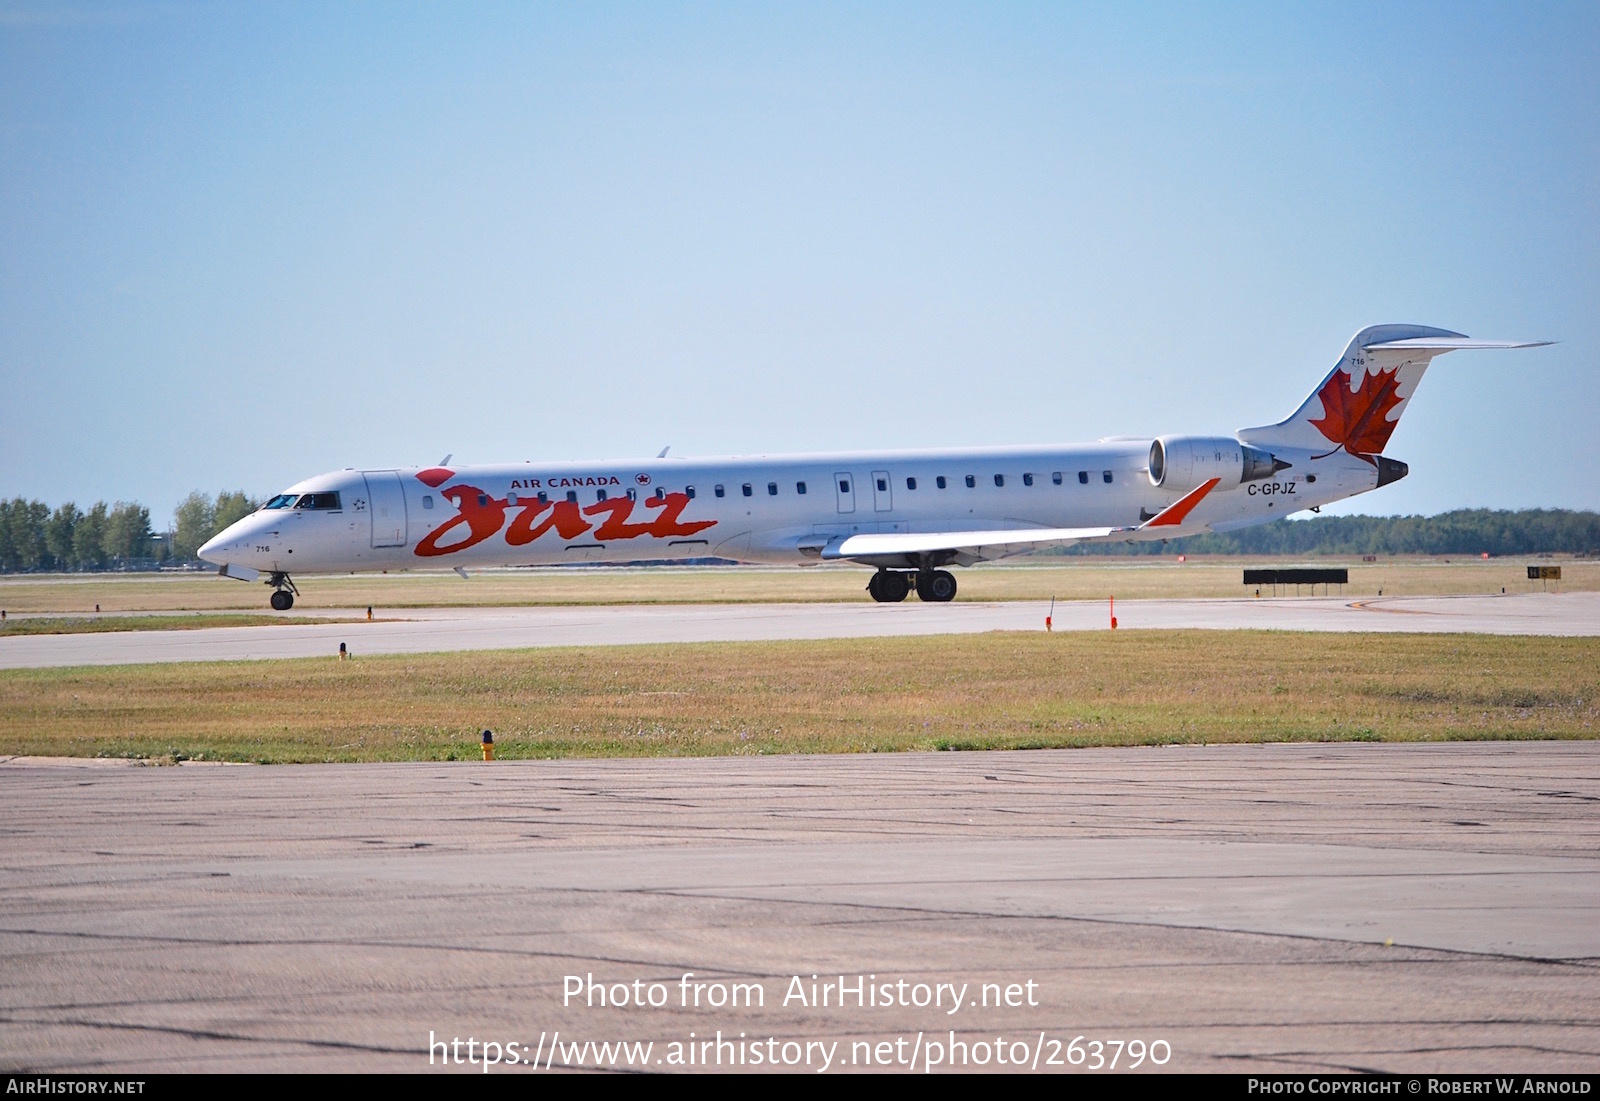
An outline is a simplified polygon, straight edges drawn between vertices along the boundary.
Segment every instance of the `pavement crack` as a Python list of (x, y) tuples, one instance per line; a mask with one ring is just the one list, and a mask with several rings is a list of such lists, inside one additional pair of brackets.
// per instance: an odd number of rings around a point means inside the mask
[(320, 1048), (385, 1054), (418, 1055), (415, 1048), (399, 1048), (348, 1041), (269, 1036), (254, 1036), (217, 1030), (177, 1026), (94, 1020), (80, 1017), (52, 1018), (32, 1018), (0, 1014), (0, 1020), (7, 1024), (54, 1025), (71, 1025), (79, 1027), (124, 1031), (146, 1032), (179, 1036), (192, 1039), (226, 1041), (263, 1044), (289, 1044)]

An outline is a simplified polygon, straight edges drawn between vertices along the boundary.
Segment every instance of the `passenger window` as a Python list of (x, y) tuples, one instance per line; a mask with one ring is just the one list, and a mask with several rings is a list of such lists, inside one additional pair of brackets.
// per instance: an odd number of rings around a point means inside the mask
[(807, 487), (806, 482), (802, 481), (796, 482), (796, 492), (800, 495), (805, 495), (807, 492)]
[(1078, 480), (1080, 484), (1088, 485), (1088, 471), (1078, 471)]
[(637, 489), (629, 487), (625, 492), (628, 500), (636, 502), (637, 500)]
[(971, 475), (967, 475), (965, 478), (965, 483), (968, 488), (975, 488), (975, 476)]
[(1063, 475), (1061, 471), (1052, 472), (1052, 483), (1059, 486), (1063, 484)]
[(578, 493), (574, 490), (569, 490), (566, 494), (566, 500), (570, 503), (577, 503), (578, 499)]
[(888, 488), (888, 482), (886, 478), (876, 478), (877, 491), (882, 492), (886, 492)]
[(744, 483), (742, 486), (742, 496), (749, 497), (753, 495), (753, 489), (751, 483)]
[(841, 480), (839, 483), (839, 491), (842, 493), (851, 493), (849, 480)]
[(597, 502), (604, 502), (607, 498), (607, 491), (603, 489), (599, 489), (596, 496)]
[(548, 493), (545, 491), (540, 491), (536, 497), (541, 505), (548, 504), (549, 500)]
[(479, 507), (488, 507), (488, 498), (486, 494), (477, 494), (477, 503)]
[(947, 488), (947, 481), (946, 477), (941, 475), (935, 478), (936, 488), (943, 489)]
[(714, 495), (719, 498), (725, 497), (725, 486), (721, 484), (716, 484), (714, 487)]
[(1032, 473), (1024, 473), (1022, 480), (1024, 485), (1031, 487), (1034, 483), (1034, 477)]
[(696, 495), (696, 490), (694, 486), (690, 485), (685, 487), (685, 495), (690, 499), (694, 499)]
[(994, 477), (994, 483), (996, 487), (1004, 487), (1004, 475), (1000, 474), (996, 474)]
[(1113, 481), (1113, 471), (1107, 470), (1103, 472), (1103, 482), (1110, 485)]
[(908, 490), (915, 490), (917, 487), (917, 479), (914, 477), (908, 477), (906, 480), (906, 486)]
[(431, 495), (424, 494), (422, 498), (422, 504), (424, 509), (433, 509), (433, 499)]
[(518, 502), (518, 495), (514, 492), (508, 492), (506, 501), (507, 507), (515, 507)]
[(778, 492), (778, 487), (776, 482), (769, 482), (767, 486), (767, 491), (770, 496), (776, 496)]

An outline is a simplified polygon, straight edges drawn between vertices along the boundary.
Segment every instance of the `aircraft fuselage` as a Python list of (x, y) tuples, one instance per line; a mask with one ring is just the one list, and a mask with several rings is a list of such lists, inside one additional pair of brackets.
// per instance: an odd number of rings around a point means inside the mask
[(1388, 324), (1360, 330), (1321, 383), (1287, 419), (1221, 436), (1119, 437), (1081, 446), (866, 452), (711, 459), (672, 459), (337, 471), (300, 482), (208, 542), (199, 552), (227, 575), (251, 580), (265, 573), (278, 609), (293, 605), (292, 575), (361, 571), (655, 561), (713, 557), (782, 565), (848, 560), (877, 569), (868, 591), (881, 603), (903, 600), (912, 585), (923, 600), (950, 600), (956, 592), (955, 577), (943, 569), (1076, 542), (1166, 539), (1263, 523), (1377, 488), (1406, 475), (1406, 465), (1381, 454), (1432, 358), (1455, 350), (1534, 347), (1542, 342), (1483, 341), (1427, 326)]
[[(265, 508), (235, 525), (204, 548), (204, 558), (262, 571), (302, 574), (446, 567), (529, 566), (579, 562), (609, 563), (713, 557), (774, 564), (821, 562), (829, 542), (856, 534), (982, 531), (995, 529), (1137, 527), (1175, 502), (1191, 485), (1153, 486), (1149, 472), (1150, 438), (1073, 447), (874, 452), (716, 459), (664, 459), (336, 471), (308, 479), (284, 491), (287, 507)], [(1341, 452), (1313, 460), (1309, 453), (1284, 456), (1289, 466), (1267, 478), (1216, 489), (1203, 512), (1207, 530), (1264, 522), (1376, 487), (1378, 474), (1372, 464)], [(1188, 524), (1168, 537), (1190, 533)]]

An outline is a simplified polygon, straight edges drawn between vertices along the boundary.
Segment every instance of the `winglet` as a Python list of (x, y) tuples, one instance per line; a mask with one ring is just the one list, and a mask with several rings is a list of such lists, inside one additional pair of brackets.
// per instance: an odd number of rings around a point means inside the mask
[(1220, 478), (1212, 478), (1187, 494), (1163, 510), (1145, 524), (1142, 528), (1151, 528), (1181, 525), (1184, 520), (1193, 509), (1220, 482)]

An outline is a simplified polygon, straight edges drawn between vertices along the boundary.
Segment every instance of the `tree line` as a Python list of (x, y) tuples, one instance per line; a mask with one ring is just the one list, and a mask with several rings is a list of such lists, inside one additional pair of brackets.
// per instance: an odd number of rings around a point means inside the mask
[(1193, 536), (1169, 542), (1082, 544), (1063, 550), (1065, 554), (1153, 555), (1181, 553), (1273, 557), (1319, 555), (1480, 555), (1508, 556), (1553, 553), (1600, 556), (1600, 512), (1551, 509), (1506, 510), (1456, 510), (1432, 516), (1324, 516), (1276, 522), (1227, 533)]
[(201, 545), (232, 523), (258, 509), (261, 503), (241, 492), (218, 494), (214, 500), (195, 490), (176, 508), (170, 530), (159, 535), (152, 531), (149, 508), (137, 503), (100, 501), (83, 512), (72, 501), (52, 509), (42, 501), (19, 498), (0, 502), (0, 573), (39, 571), (83, 571), (149, 568), (197, 561), (196, 552)]

